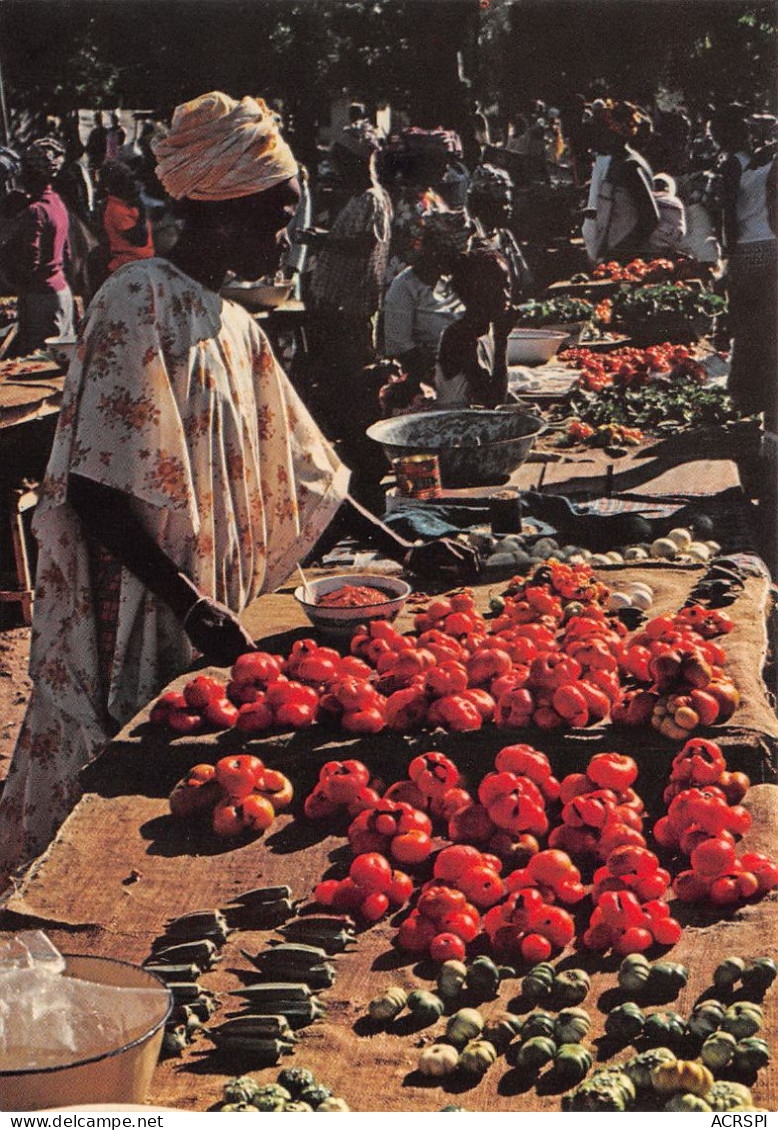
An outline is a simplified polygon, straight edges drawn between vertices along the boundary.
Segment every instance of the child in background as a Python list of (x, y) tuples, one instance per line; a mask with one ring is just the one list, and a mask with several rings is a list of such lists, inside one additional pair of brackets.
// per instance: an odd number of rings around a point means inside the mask
[(647, 246), (649, 251), (658, 256), (671, 256), (677, 253), (687, 230), (686, 224), (685, 207), (678, 195), (675, 180), (667, 174), (661, 173), (653, 177), (653, 193), (659, 213), (659, 222), (649, 237)]

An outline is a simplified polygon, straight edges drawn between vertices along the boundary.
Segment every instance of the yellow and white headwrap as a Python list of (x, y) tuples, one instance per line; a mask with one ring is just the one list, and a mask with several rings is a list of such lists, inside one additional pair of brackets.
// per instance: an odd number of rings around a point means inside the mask
[(228, 200), (261, 192), (296, 175), (299, 169), (290, 148), (281, 136), (277, 118), (262, 100), (245, 97), (238, 101), (221, 92), (211, 92), (179, 106), (174, 111), (170, 132), (152, 144), (157, 160), (156, 176), (173, 199), (187, 198), (202, 201)]

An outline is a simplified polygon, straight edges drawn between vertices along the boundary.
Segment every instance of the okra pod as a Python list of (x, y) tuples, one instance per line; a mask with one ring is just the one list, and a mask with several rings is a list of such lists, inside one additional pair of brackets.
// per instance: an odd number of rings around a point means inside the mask
[(277, 1000), (288, 1001), (305, 1001), (312, 997), (312, 992), (309, 986), (302, 982), (264, 982), (233, 990), (233, 995), (242, 997), (254, 1004), (259, 1003), (270, 1003)]
[(225, 931), (227, 925), (220, 910), (204, 910), (191, 912), (168, 920), (165, 927), (167, 933), (181, 932), (196, 938), (203, 936), (199, 931), (209, 932), (218, 930)]
[(190, 1004), (197, 1000), (202, 996), (212, 996), (207, 991), (202, 989), (196, 982), (167, 982), (167, 988), (171, 991), (175, 1004)]
[(207, 1021), (219, 1007), (219, 1003), (213, 995), (202, 992), (198, 998), (187, 1005), (193, 1015), (202, 1021)]
[(289, 1041), (250, 1036), (232, 1035), (221, 1040), (218, 1045), (218, 1050), (227, 1054), (267, 1064), (277, 1063), (282, 1055), (291, 1054), (294, 1045)]
[(240, 929), (271, 929), (281, 925), (294, 916), (297, 910), (294, 905), (288, 898), (271, 902), (231, 906), (226, 908), (225, 914), (229, 928)]
[(246, 1011), (228, 1015), (229, 1019), (248, 1016), (277, 1015), (284, 1016), (293, 1029), (304, 1027), (320, 1017), (326, 1014), (326, 1010), (313, 998), (306, 1000), (278, 1000), (265, 1003), (252, 1001)]
[(186, 1028), (180, 1026), (176, 1026), (178, 1027), (165, 1029), (162, 1040), (161, 1051), (162, 1058), (181, 1057), (183, 1050), (188, 1046), (188, 1034)]
[[(263, 972), (269, 974), (294, 976), (297, 981), (302, 981), (313, 989), (321, 989), (330, 987), (334, 984), (336, 975), (335, 967), (330, 962), (323, 962), (306, 968), (301, 966), (287, 965), (276, 968), (263, 970)], [(249, 987), (253, 984), (259, 984), (257, 980), (253, 981), (246, 978), (245, 983)]]
[(345, 929), (335, 929), (330, 926), (324, 926), (317, 924), (310, 926), (304, 925), (306, 918), (294, 918), (278, 931), (293, 942), (307, 943), (324, 948), (329, 956), (344, 951), (351, 944), (356, 941), (353, 933)]
[(209, 1029), (208, 1036), (218, 1043), (226, 1037), (232, 1035), (243, 1035), (270, 1038), (282, 1038), (295, 1042), (288, 1020), (285, 1016), (277, 1014), (268, 1015), (251, 1015), (237, 1016), (227, 1020), (215, 1027)]
[(324, 948), (301, 943), (282, 943), (263, 950), (252, 956), (245, 951), (241, 951), (251, 962), (259, 967), (288, 963), (305, 967), (325, 961), (328, 956)]
[(196, 964), (202, 970), (210, 969), (213, 964), (220, 960), (217, 947), (212, 940), (204, 939), (177, 944), (169, 945), (167, 939), (156, 939), (152, 946), (152, 954), (144, 964)]
[(282, 900), (291, 900), (292, 896), (291, 888), (287, 885), (261, 887), (248, 890), (237, 895), (229, 901), (228, 906), (232, 906), (236, 904), (247, 905), (270, 903)]

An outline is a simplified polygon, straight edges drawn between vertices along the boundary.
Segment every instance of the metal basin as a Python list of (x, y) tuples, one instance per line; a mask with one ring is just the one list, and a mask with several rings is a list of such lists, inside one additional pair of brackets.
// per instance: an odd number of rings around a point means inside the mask
[(367, 435), (381, 445), (388, 460), (416, 454), (436, 454), (439, 460), (442, 484), (447, 487), (457, 487), (503, 483), (527, 458), (537, 437), (545, 428), (543, 421), (518, 409), (509, 408), (500, 410), (475, 409), (445, 410), (416, 413), (379, 421), (367, 428)]

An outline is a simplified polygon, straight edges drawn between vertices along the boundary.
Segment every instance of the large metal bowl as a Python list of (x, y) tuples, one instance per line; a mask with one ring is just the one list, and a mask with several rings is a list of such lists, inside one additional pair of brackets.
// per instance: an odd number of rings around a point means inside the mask
[(524, 462), (532, 449), (536, 438), (545, 428), (543, 421), (518, 409), (499, 410), (476, 409), (440, 410), (410, 414), (376, 422), (367, 429), (367, 435), (381, 445), (388, 460), (418, 454), (437, 454), (439, 461), (442, 484), (447, 487), (458, 487), (502, 483)]

